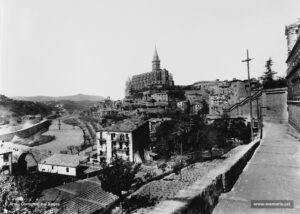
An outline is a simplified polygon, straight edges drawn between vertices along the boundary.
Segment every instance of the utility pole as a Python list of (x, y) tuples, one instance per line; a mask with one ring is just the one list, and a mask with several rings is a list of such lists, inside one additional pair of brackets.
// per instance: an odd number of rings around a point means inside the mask
[(61, 123), (60, 119), (58, 120), (59, 124), (58, 122), (59, 130), (61, 130)]
[(251, 89), (250, 71), (250, 67), (249, 62), (255, 58), (249, 58), (248, 48), (247, 50), (247, 57), (244, 61), (243, 59), (242, 62), (247, 62), (248, 79), (249, 89), (249, 97), (250, 113), (250, 122), (251, 126), (250, 124), (251, 130), (251, 142), (253, 139), (253, 121), (252, 108), (252, 104)]
[(181, 152), (180, 165), (181, 169), (180, 170), (180, 180), (182, 180), (182, 168), (183, 164), (182, 160), (183, 156), (181, 155), (183, 155), (182, 142), (182, 136), (179, 138), (181, 138), (180, 143), (181, 141), (180, 146), (180, 150), (181, 148), (180, 154)]

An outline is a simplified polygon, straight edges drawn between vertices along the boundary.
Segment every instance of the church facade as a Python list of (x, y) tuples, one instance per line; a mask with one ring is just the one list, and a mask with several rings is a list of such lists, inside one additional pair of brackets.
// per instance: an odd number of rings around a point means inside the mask
[(133, 91), (140, 91), (148, 89), (151, 87), (155, 87), (160, 88), (167, 86), (174, 86), (174, 83), (172, 74), (168, 72), (169, 71), (165, 69), (161, 69), (160, 64), (160, 60), (156, 48), (154, 54), (154, 55), (152, 63), (152, 71), (150, 72), (134, 75), (130, 81), (130, 78), (127, 82), (126, 89), (126, 94), (128, 94), (130, 90)]

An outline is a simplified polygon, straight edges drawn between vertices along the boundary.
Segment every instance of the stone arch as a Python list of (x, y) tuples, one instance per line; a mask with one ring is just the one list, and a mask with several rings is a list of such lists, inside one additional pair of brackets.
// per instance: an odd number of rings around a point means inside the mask
[(35, 171), (37, 168), (38, 161), (35, 158), (33, 154), (29, 151), (21, 154), (18, 159), (18, 170), (21, 174), (25, 174), (30, 171)]

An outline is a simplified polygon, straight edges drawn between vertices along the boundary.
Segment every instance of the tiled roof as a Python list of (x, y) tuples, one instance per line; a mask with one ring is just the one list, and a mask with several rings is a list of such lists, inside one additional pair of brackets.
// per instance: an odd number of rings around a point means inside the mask
[(60, 166), (75, 167), (76, 167), (81, 163), (79, 162), (87, 157), (83, 156), (73, 155), (65, 154), (55, 154), (39, 162), (42, 164), (56, 165)]
[(11, 153), (13, 151), (5, 149), (1, 148), (0, 149), (0, 154)]
[(100, 131), (106, 131), (123, 132), (130, 132), (134, 130), (140, 126), (145, 123), (145, 121), (130, 119), (126, 119), (128, 120), (124, 120), (108, 127), (101, 128)]
[[(52, 189), (52, 195), (61, 195), (59, 201), (63, 200), (62, 209), (61, 213), (65, 214), (82, 213), (88, 214), (98, 212), (104, 209), (109, 206), (116, 201), (118, 197), (108, 192), (104, 191), (101, 187), (101, 183), (97, 177), (87, 178), (89, 179), (79, 180), (75, 182), (68, 183)], [(44, 196), (44, 200), (46, 200), (48, 196)], [(44, 193), (47, 195), (47, 192)]]

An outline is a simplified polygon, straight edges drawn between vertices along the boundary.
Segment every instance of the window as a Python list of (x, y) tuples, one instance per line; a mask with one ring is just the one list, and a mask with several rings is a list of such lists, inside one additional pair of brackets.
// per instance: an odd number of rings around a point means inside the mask
[(69, 168), (66, 168), (66, 172), (69, 172)]
[(112, 133), (111, 136), (111, 140), (113, 140), (115, 136), (115, 133)]
[(123, 141), (125, 140), (125, 138), (124, 134), (121, 134), (120, 136), (120, 140)]
[(6, 165), (2, 167), (2, 170), (4, 173), (5, 174), (9, 173), (10, 169), (11, 168), (7, 165)]
[(4, 154), (3, 159), (4, 162), (8, 162), (9, 160), (9, 154)]

